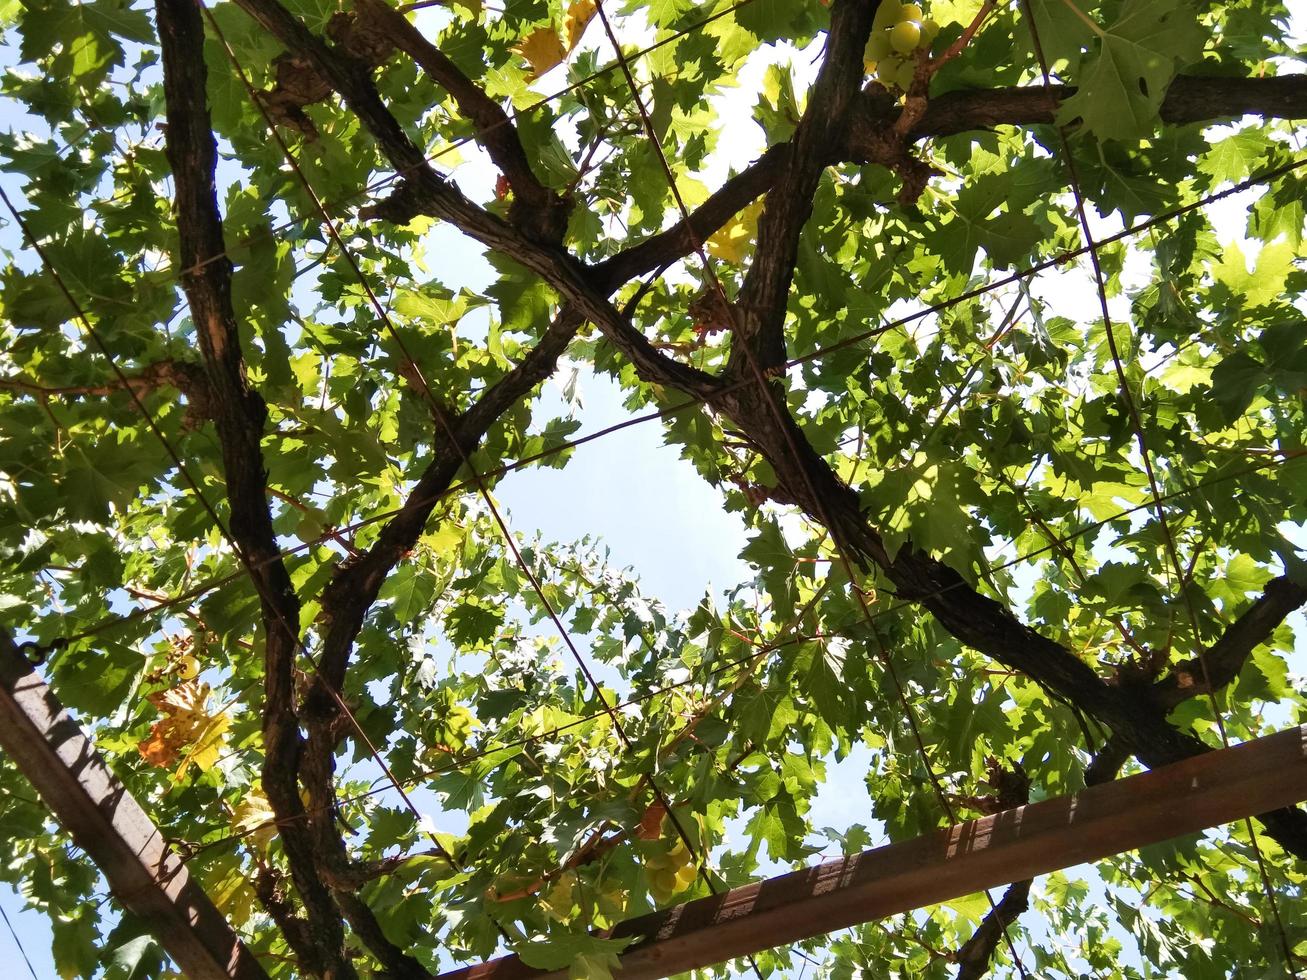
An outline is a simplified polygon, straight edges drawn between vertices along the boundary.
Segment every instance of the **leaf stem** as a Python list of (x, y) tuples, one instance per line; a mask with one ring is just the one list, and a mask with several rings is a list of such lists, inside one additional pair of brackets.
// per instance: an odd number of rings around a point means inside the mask
[(1108, 32), (1092, 18), (1079, 8), (1073, 0), (1062, 0), (1065, 4), (1090, 30), (1101, 38), (1105, 38)]

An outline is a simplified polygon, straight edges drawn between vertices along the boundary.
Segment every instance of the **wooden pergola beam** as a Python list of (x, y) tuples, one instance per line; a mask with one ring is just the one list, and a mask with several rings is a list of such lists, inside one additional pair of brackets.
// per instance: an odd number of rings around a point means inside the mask
[[(622, 956), (622, 980), (652, 980), (955, 898), (1295, 804), (1307, 798), (1307, 725), (1061, 797), (1020, 807), (940, 831), (697, 900), (620, 924), (612, 936), (637, 938)], [(438, 980), (517, 980), (521, 978), (565, 978), (568, 972), (536, 970), (511, 956), (439, 975)]]
[(176, 965), (190, 980), (268, 980), (265, 972), (166, 842), (156, 826), (112, 772), (84, 732), (33, 669), (6, 631), (0, 628), (0, 749), (16, 764), (54, 816), (102, 871), (116, 899), (143, 919)]

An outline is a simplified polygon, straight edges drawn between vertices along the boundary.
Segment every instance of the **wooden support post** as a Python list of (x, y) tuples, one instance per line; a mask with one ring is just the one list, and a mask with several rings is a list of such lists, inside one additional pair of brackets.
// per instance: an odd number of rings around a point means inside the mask
[(191, 980), (268, 980), (264, 970), (188, 872), (183, 862), (167, 846), (159, 830), (113, 774), (91, 742), (22, 655), (7, 632), (0, 630), (0, 748), (22, 771), (54, 816), (102, 871), (115, 897), (127, 908), (142, 917), (178, 968)]
[[(622, 957), (621, 980), (652, 980), (973, 893), (1287, 806), (1307, 799), (1307, 726), (1303, 726), (1066, 796), (1019, 807), (943, 830), (732, 890), (621, 923), (613, 937), (637, 937)], [(537, 971), (511, 956), (440, 975), (436, 980), (518, 980), (522, 978), (566, 978), (567, 971)]]

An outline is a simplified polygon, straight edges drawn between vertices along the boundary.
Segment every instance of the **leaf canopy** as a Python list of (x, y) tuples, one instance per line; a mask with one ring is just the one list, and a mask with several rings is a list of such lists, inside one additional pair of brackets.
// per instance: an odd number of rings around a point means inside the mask
[[(1, 3), (9, 129), (0, 136), (0, 182), (19, 208), (0, 238), (0, 612), (15, 637), (52, 650), (43, 672), (273, 976), (419, 976), (506, 952), (579, 978), (610, 977), (623, 945), (599, 932), (651, 909), (1180, 758), (1302, 721), (1307, 355), (1301, 131), (1307, 97), (1290, 11), (1274, 0), (1044, 0), (923, 4), (940, 27), (905, 90), (864, 76), (874, 3), (777, 0), (603, 4), (556, 0), (390, 5), (389, 0), (225, 0), (200, 9), (187, 0)], [(978, 895), (702, 971), (822, 976), (1274, 977), (1307, 958), (1307, 818), (1295, 809), (1013, 886), (1007, 939)], [(596, 539), (551, 540), (508, 522), (498, 500), (524, 468), (568, 468), (578, 440), (637, 415), (715, 492), (723, 520), (743, 522), (742, 577), (681, 610), (659, 600)], [(145, 924), (103, 902), (104, 884), (9, 761), (0, 760), (0, 814), (10, 846), (2, 877), (50, 919), (60, 977), (165, 977), (168, 961)], [(583, 393), (614, 386), (629, 416), (591, 417)]]

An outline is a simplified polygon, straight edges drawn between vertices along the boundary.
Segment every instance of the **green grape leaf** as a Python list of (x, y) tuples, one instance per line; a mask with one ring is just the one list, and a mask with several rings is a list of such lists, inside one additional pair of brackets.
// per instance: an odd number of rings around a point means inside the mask
[(1079, 119), (1085, 128), (1099, 139), (1132, 140), (1152, 133), (1158, 110), (1177, 69), (1197, 59), (1206, 39), (1187, 0), (1127, 0), (1113, 24), (1099, 30), (1098, 49), (1082, 58), (1074, 78), (1078, 91), (1064, 102), (1058, 113), (1058, 123), (1069, 124)]

